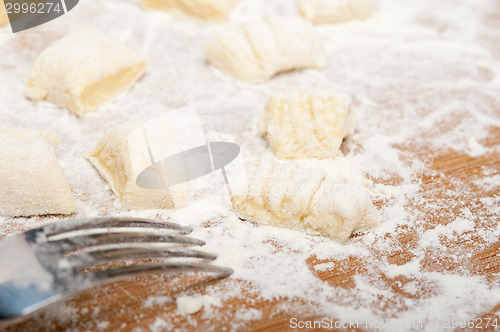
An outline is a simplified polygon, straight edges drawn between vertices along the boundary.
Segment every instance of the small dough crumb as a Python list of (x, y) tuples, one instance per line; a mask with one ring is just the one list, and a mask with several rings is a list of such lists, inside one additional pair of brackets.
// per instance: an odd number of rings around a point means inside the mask
[(189, 315), (194, 314), (198, 312), (203, 308), (205, 304), (205, 300), (204, 296), (195, 297), (189, 296), (181, 296), (176, 299), (177, 308), (183, 313)]
[(338, 23), (358, 19), (365, 19), (372, 15), (377, 10), (377, 4), (376, 0), (299, 0), (299, 12), (303, 17), (316, 24)]
[(143, 7), (168, 11), (174, 9), (179, 10), (189, 15), (197, 17), (206, 20), (226, 20), (234, 6), (241, 0), (142, 0)]
[(232, 202), (236, 213), (243, 219), (254, 221), (259, 224), (303, 230), (311, 230), (333, 239), (344, 241), (354, 232), (366, 230), (379, 224), (380, 216), (374, 206), (368, 189), (371, 185), (370, 181), (355, 173), (353, 165), (345, 158), (340, 156), (333, 160), (307, 160), (280, 162), (271, 155), (265, 155), (254, 167), (246, 192), (233, 193)]
[(100, 32), (92, 30), (82, 30), (70, 34), (55, 42), (42, 52), (35, 62), (32, 74), (25, 88), (25, 94), (28, 98), (36, 101), (47, 100), (80, 116), (96, 110), (101, 104), (110, 100), (119, 93), (130, 87), (142, 74), (146, 65), (141, 57)]
[(76, 210), (70, 187), (64, 176), (63, 171), (59, 165), (52, 146), (58, 144), (57, 136), (43, 134), (35, 131), (19, 130), (1, 130), (0, 135), (0, 215), (9, 217), (54, 214), (70, 214)]
[(227, 28), (216, 34), (204, 46), (206, 55), (213, 65), (230, 73), (239, 79), (250, 82), (261, 82), (269, 79), (277, 73), (295, 69), (322, 68), (327, 65), (326, 54), (322, 43), (312, 24), (300, 18), (285, 18), (272, 17), (248, 22), (236, 27)]
[(289, 89), (276, 92), (271, 95), (266, 110), (261, 119), (259, 127), (262, 135), (268, 138), (273, 151), (278, 158), (287, 159), (315, 158), (322, 159), (335, 158), (340, 152), (339, 148), (345, 136), (352, 133), (354, 127), (354, 123), (351, 113), (349, 100), (346, 95), (319, 90), (307, 89), (300, 90)]

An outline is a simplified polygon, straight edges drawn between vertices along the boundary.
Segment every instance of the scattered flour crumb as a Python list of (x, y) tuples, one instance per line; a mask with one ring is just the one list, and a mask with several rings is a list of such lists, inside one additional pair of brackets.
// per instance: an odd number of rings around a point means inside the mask
[(477, 139), (473, 137), (469, 137), (467, 143), (467, 151), (470, 156), (475, 157), (479, 156), (485, 153), (486, 150), (484, 146), (479, 143)]
[(257, 320), (262, 318), (262, 311), (254, 308), (242, 308), (235, 313), (235, 317), (239, 320), (246, 321)]
[(406, 292), (413, 295), (416, 295), (418, 291), (418, 289), (415, 281), (412, 281), (403, 286), (402, 289)]
[(445, 227), (447, 226), (438, 225), (436, 228), (426, 231), (422, 236), (420, 241), (420, 245), (422, 248), (433, 247), (437, 248), (441, 248), (442, 246), (440, 239), (440, 235), (444, 235), (445, 233), (449, 232), (449, 228)]
[(496, 174), (496, 175), (478, 179), (474, 181), (475, 184), (480, 187), (486, 190), (493, 190), (496, 188), (498, 189), (500, 186), (500, 174)]
[(181, 296), (176, 299), (177, 308), (183, 313), (189, 315), (199, 312), (203, 307), (205, 302), (205, 300), (203, 296), (196, 297), (188, 296)]
[(146, 308), (149, 308), (153, 306), (154, 305), (162, 305), (168, 303), (173, 303), (173, 301), (170, 297), (166, 296), (150, 296), (143, 302), (143, 306)]
[(457, 217), (455, 220), (447, 225), (450, 229), (451, 230), (460, 234), (468, 231), (472, 231), (475, 227), (474, 222), (469, 219), (466, 219), (461, 217)]
[(322, 271), (326, 271), (334, 268), (335, 267), (335, 263), (333, 262), (327, 262), (325, 263), (321, 263), (314, 266), (315, 270), (320, 272)]
[(172, 324), (169, 323), (162, 319), (158, 317), (157, 317), (153, 323), (149, 325), (149, 329), (153, 332), (159, 331), (157, 332), (164, 331), (171, 331), (174, 329), (173, 328)]
[(102, 321), (97, 323), (97, 328), (100, 329), (105, 329), (109, 327), (110, 323), (107, 321)]

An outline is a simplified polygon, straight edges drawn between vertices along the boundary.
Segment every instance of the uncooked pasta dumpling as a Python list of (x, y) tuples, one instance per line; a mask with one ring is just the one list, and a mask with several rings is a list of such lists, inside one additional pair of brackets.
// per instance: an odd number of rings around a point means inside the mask
[(12, 217), (17, 216), (26, 216), (52, 214), (71, 214), (75, 209), (71, 191), (61, 168), (58, 163), (53, 147), (58, 141), (57, 137), (33, 131), (17, 130), (2, 130), (0, 136), (0, 215)]
[(4, 25), (8, 24), (9, 20), (8, 19), (8, 15), (7, 15), (5, 7), (4, 2), (3, 0), (0, 0), (0, 27), (4, 26)]
[(100, 32), (92, 30), (82, 30), (70, 34), (55, 42), (42, 52), (36, 61), (30, 78), (25, 89), (25, 95), (34, 101), (47, 100), (80, 116), (96, 110), (101, 104), (111, 99), (119, 93), (130, 87), (138, 78), (142, 74), (146, 64), (140, 56)]
[(232, 198), (233, 208), (240, 217), (260, 224), (294, 229), (315, 231), (327, 237), (341, 241), (345, 241), (352, 233), (369, 229), (379, 224), (380, 217), (372, 202), (369, 191), (366, 185), (367, 180), (362, 177), (351, 174), (351, 166), (347, 160), (339, 157), (334, 160), (323, 162), (310, 160), (279, 162), (271, 156), (265, 155), (254, 165), (246, 191), (235, 192)]
[(208, 58), (213, 65), (232, 74), (239, 79), (250, 82), (261, 82), (269, 79), (277, 73), (294, 69), (321, 68), (326, 66), (326, 55), (323, 45), (312, 24), (300, 18), (281, 18), (274, 17), (245, 23), (240, 26), (227, 28), (213, 36), (204, 46), (205, 52)]
[(241, 0), (142, 0), (143, 7), (164, 10), (169, 10), (176, 9), (193, 16), (206, 20), (220, 20), (227, 19), (232, 9)]
[[(141, 135), (137, 136), (132, 134), (136, 128), (134, 125), (124, 125), (109, 132), (88, 152), (87, 157), (101, 175), (108, 183), (118, 200), (123, 210), (166, 209), (183, 206), (189, 192), (189, 188), (187, 184), (181, 184), (174, 187), (162, 189), (146, 189), (139, 186), (136, 182), (138, 171), (146, 169), (150, 164), (148, 154), (148, 144), (154, 144), (154, 136), (149, 137), (149, 142), (145, 141)], [(172, 140), (176, 139), (172, 134)], [(167, 144), (164, 140), (163, 145)]]
[(377, 9), (377, 4), (376, 0), (299, 0), (299, 11), (303, 17), (316, 24), (337, 23), (353, 20), (369, 18)]
[(354, 126), (352, 117), (350, 113), (350, 105), (348, 97), (341, 93), (315, 89), (288, 89), (275, 92), (271, 95), (266, 109), (261, 119), (260, 127), (261, 133), (269, 139), (270, 145), (276, 156), (282, 159), (291, 159), (314, 158), (323, 159), (334, 158), (340, 153), (339, 149), (344, 137), (352, 132)]

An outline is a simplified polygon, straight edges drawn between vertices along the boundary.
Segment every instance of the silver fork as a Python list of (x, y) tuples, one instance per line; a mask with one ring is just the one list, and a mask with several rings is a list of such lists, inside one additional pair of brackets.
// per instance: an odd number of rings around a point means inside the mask
[[(60, 221), (5, 238), (0, 243), (0, 323), (31, 313), (51, 303), (95, 285), (120, 279), (134, 274), (200, 272), (212, 273), (219, 277), (226, 277), (233, 273), (231, 269), (209, 264), (216, 259), (216, 255), (192, 249), (188, 246), (202, 246), (206, 242), (183, 235), (190, 233), (193, 229), (168, 222), (137, 218), (116, 218), (110, 217)], [(120, 266), (112, 263), (142, 259), (146, 261), (132, 261)]]

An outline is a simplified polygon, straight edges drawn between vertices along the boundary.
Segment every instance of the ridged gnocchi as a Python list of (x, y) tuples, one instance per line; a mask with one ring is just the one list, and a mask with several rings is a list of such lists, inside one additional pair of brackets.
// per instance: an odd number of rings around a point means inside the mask
[(272, 93), (265, 111), (260, 120), (259, 126), (262, 135), (268, 138), (271, 148), (277, 157), (283, 159), (291, 159), (314, 158), (322, 159), (335, 158), (338, 154), (343, 138), (352, 132), (354, 128), (354, 121), (351, 115), (349, 98), (344, 94), (315, 89), (288, 89)]
[(205, 52), (210, 62), (215, 66), (232, 74), (238, 79), (250, 82), (261, 82), (269, 79), (277, 73), (295, 69), (316, 68), (322, 68), (326, 66), (326, 54), (321, 40), (310, 23), (300, 18), (281, 18), (273, 17), (245, 23), (237, 27), (228, 28), (214, 35), (204, 46)]
[(266, 154), (255, 166), (246, 191), (234, 193), (232, 200), (234, 209), (241, 218), (253, 221), (259, 224), (302, 230), (311, 230), (333, 239), (344, 241), (354, 232), (365, 230), (378, 225), (380, 221), (380, 217), (372, 202), (367, 185), (367, 180), (354, 174), (350, 174), (352, 168), (346, 159), (339, 157), (332, 161), (324, 162), (315, 162), (310, 160), (281, 162)]

